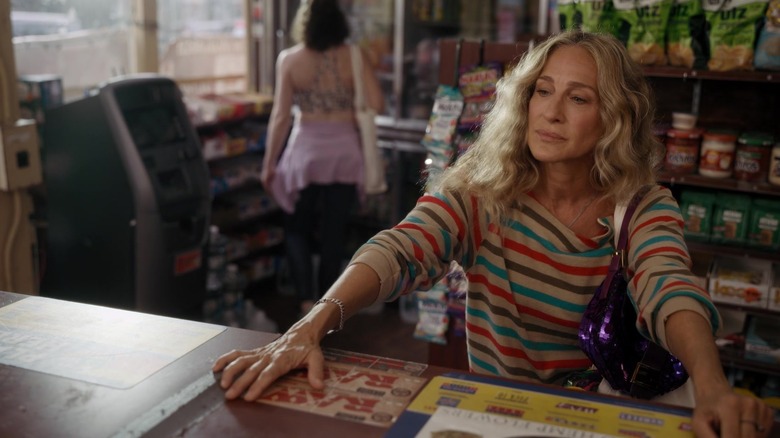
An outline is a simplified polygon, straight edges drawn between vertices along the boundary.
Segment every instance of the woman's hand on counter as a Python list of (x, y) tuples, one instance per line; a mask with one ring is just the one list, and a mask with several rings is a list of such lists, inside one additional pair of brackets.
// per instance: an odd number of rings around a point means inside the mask
[(259, 398), (272, 383), (294, 369), (306, 368), (310, 384), (316, 389), (323, 389), (324, 357), (315, 330), (308, 330), (304, 319), (283, 335), (268, 345), (250, 350), (234, 350), (218, 358), (212, 369), (215, 373), (221, 371), (220, 386), (226, 390), (225, 399), (234, 399), (241, 397), (247, 401), (253, 401)]

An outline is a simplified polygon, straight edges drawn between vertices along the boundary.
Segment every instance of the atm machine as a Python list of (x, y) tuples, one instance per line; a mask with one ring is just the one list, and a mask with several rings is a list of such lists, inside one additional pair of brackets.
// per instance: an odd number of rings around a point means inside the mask
[(137, 75), (118, 78), (100, 86), (87, 97), (46, 111), (43, 129), (43, 160), (47, 230), (43, 247), (45, 262), (42, 274), (41, 295), (76, 301), (189, 319), (199, 319), (205, 293), (206, 257), (210, 210), (209, 176), (197, 135), (190, 121), (179, 89), (171, 79), (155, 75)]

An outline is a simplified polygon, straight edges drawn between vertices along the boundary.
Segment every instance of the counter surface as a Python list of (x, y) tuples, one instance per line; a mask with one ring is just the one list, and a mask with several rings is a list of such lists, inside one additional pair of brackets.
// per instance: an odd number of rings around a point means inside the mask
[[(7, 365), (8, 345), (0, 345), (5, 351), (0, 362), (0, 436), (67, 436), (94, 437), (117, 436), (228, 436), (233, 437), (252, 436), (279, 437), (301, 436), (301, 431), (305, 428), (307, 437), (382, 437), (387, 429), (271, 406), (237, 401), (225, 402), (223, 394), (210, 370), (215, 358), (231, 349), (253, 348), (273, 341), (279, 335), (228, 327), (215, 336), (131, 387), (122, 389), (30, 370), (22, 367)], [(162, 317), (127, 311), (140, 328), (157, 326), (154, 321)], [(0, 308), (28, 297), (0, 291)], [(67, 302), (38, 297), (30, 297), (55, 304), (72, 305)], [(428, 377), (445, 370), (433, 368), (426, 371)], [(92, 358), (86, 354), (81, 359), (86, 365)], [(198, 324), (186, 320), (185, 324)], [(0, 331), (10, 329), (5, 325)], [(167, 334), (157, 333), (161, 338)]]
[[(237, 437), (252, 436), (277, 437), (304, 436), (308, 438), (325, 437), (382, 437), (389, 429), (264, 404), (260, 405), (239, 400), (227, 402), (210, 369), (215, 359), (230, 349), (252, 348), (272, 342), (279, 335), (234, 328), (227, 328), (145, 314), (10, 293), (0, 291), (0, 352), (0, 436), (69, 436), (92, 437), (123, 436), (158, 436)], [(135, 325), (137, 333), (131, 333), (132, 339), (147, 337), (147, 345), (139, 340), (137, 351), (127, 354), (127, 364), (137, 364), (138, 357), (165, 356), (171, 337), (199, 333), (206, 327), (212, 337), (193, 347), (131, 386), (124, 388), (61, 375), (57, 372), (32, 371), (37, 367), (8, 365), (29, 352), (47, 358), (46, 343), (14, 342), (7, 339), (32, 339), (24, 330), (25, 324), (31, 332), (46, 332), (62, 320), (74, 327), (83, 327), (85, 315), (107, 315)], [(91, 363), (117, 363), (115, 358), (102, 357), (99, 350), (82, 347), (91, 343), (78, 338), (74, 358), (61, 357), (64, 349), (56, 345), (57, 359), (69, 363), (84, 364), (77, 369), (101, 369), (100, 374), (110, 375), (112, 370), (104, 370)], [(430, 365), (422, 376), (429, 379), (453, 370)], [(108, 335), (96, 329), (91, 336), (108, 346), (105, 351), (111, 353), (113, 346), (105, 343)], [(8, 311), (16, 308), (27, 308), (24, 324), (17, 324), (18, 314)], [(68, 309), (67, 315), (52, 317), (51, 309)], [(183, 335), (173, 332), (169, 327), (180, 328)], [(53, 333), (50, 339), (60, 339), (59, 333)], [(606, 401), (612, 397), (593, 395)], [(160, 331), (161, 326), (168, 327), (167, 332)], [(32, 299), (23, 306), (21, 300)]]

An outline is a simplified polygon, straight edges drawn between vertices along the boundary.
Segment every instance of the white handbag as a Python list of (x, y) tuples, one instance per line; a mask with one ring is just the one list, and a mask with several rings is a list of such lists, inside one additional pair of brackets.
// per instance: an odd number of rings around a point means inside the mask
[(375, 121), (376, 112), (367, 107), (365, 101), (362, 76), (362, 57), (360, 49), (355, 45), (351, 45), (352, 68), (354, 83), (354, 104), (356, 121), (360, 134), (363, 154), (364, 168), (364, 193), (371, 195), (384, 193), (387, 189), (384, 163), (377, 142), (377, 131)]

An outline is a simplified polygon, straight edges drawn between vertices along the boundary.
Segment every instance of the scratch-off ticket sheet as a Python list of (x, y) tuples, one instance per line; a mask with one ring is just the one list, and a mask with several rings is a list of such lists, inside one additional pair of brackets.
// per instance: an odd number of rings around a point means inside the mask
[(689, 410), (663, 405), (651, 405), (628, 399), (617, 398), (603, 399), (591, 393), (567, 389), (500, 381), (486, 377), (458, 374), (447, 374), (433, 378), (413, 401), (387, 434), (387, 438), (428, 437), (442, 438), (447, 437), (471, 438), (494, 437), (569, 437), (584, 438), (623, 437), (662, 438), (693, 437)]
[(427, 380), (419, 377), (428, 365), (330, 349), (325, 349), (325, 389), (316, 391), (309, 384), (305, 370), (294, 371), (271, 386), (258, 401), (264, 403), (326, 416), (334, 417), (377, 426), (388, 427), (397, 419)]

